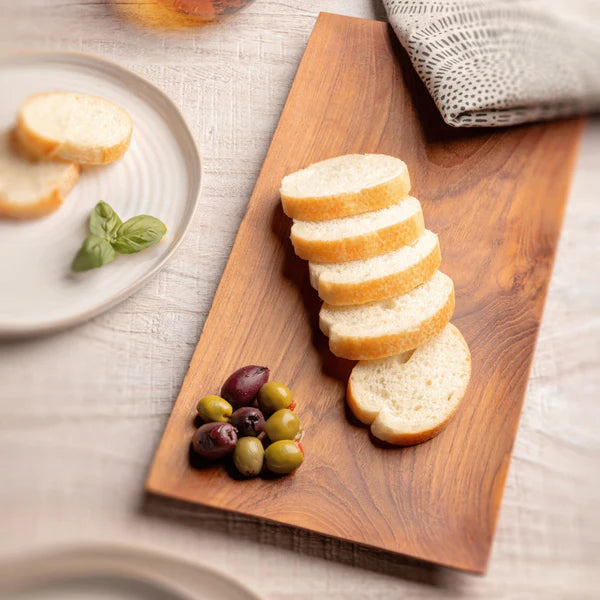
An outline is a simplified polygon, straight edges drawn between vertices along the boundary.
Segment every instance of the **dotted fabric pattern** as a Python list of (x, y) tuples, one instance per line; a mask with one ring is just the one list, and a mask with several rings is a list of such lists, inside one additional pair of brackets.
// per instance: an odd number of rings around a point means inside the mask
[(446, 123), (457, 127), (502, 126), (549, 119), (600, 110), (600, 0), (596, 0), (598, 10), (588, 10), (586, 14), (577, 15), (571, 4), (571, 12), (565, 14), (552, 10), (544, 0), (383, 0), (391, 24), (417, 72), (427, 87)]

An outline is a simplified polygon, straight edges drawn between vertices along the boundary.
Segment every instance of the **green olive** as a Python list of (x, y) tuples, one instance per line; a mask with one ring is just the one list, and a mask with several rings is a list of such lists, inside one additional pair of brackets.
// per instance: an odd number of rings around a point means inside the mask
[(287, 408), (292, 404), (293, 399), (291, 390), (283, 384), (273, 381), (264, 384), (260, 389), (258, 395), (258, 400), (259, 408), (264, 412), (271, 413), (281, 409)]
[(298, 444), (290, 440), (280, 440), (269, 445), (265, 451), (265, 457), (266, 467), (271, 471), (278, 474), (287, 474), (298, 468), (302, 463), (304, 459), (304, 455)]
[(264, 449), (261, 441), (254, 437), (243, 437), (238, 439), (233, 456), (234, 463), (238, 471), (243, 475), (247, 477), (257, 476), (262, 469), (264, 457)]
[(288, 409), (281, 409), (276, 412), (266, 421), (264, 430), (271, 441), (288, 440), (294, 440), (299, 432), (300, 426), (300, 421), (295, 413)]
[(209, 395), (200, 400), (197, 405), (197, 411), (201, 418), (206, 422), (228, 422), (232, 412), (232, 408), (231, 404), (221, 397), (214, 395)]

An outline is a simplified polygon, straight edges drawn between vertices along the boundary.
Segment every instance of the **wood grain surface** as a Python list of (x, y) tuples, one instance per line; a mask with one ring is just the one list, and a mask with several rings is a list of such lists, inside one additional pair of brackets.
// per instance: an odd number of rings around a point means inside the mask
[[(551, 270), (582, 121), (574, 120), (502, 130), (455, 130), (444, 125), (386, 24), (322, 14), (314, 29), (283, 112), (180, 393), (151, 468), (146, 488), (154, 493), (263, 518), (462, 569), (483, 572), (486, 567)], [(455, 280), (457, 304), (454, 320), (471, 346), (474, 376), (459, 413), (442, 435), (419, 447), (389, 450), (373, 444), (366, 429), (354, 423), (345, 410), (344, 389), (352, 363), (332, 357), (317, 327), (318, 299), (309, 285), (306, 264), (294, 256), (288, 239), (290, 223), (280, 209), (278, 189), (282, 176), (318, 159), (350, 152), (383, 152), (401, 157), (409, 165), (414, 193), (422, 202), (427, 227), (440, 234), (443, 270)], [(227, 374), (245, 364), (269, 365), (274, 379), (287, 382), (294, 391), (305, 430), (306, 463), (293, 477), (277, 480), (235, 481), (220, 467), (195, 471), (189, 464), (188, 453), (195, 404), (201, 395), (217, 392)]]

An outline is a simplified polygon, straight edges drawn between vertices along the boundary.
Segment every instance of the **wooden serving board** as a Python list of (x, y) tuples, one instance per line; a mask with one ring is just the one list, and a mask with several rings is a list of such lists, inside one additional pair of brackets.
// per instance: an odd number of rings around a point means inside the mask
[[(571, 172), (582, 127), (581, 119), (500, 130), (453, 129), (445, 125), (387, 24), (322, 13), (314, 28), (189, 368), (148, 477), (149, 492), (267, 519), (461, 569), (483, 572), (486, 568), (559, 234)], [(399, 156), (409, 165), (414, 195), (422, 201), (426, 226), (439, 234), (443, 256), (442, 269), (455, 280), (456, 310), (453, 322), (461, 329), (472, 350), (473, 374), (469, 389), (456, 417), (438, 437), (411, 448), (381, 448), (371, 440), (368, 429), (354, 422), (345, 408), (345, 386), (353, 363), (333, 357), (318, 327), (319, 300), (309, 284), (307, 264), (294, 256), (289, 238), (290, 220), (282, 213), (278, 191), (282, 176), (318, 160), (352, 152), (377, 152)], [(196, 401), (205, 394), (217, 393), (227, 374), (246, 364), (267, 365), (274, 379), (291, 385), (305, 431), (306, 462), (295, 475), (277, 480), (235, 481), (221, 466), (198, 471), (189, 466), (188, 453)]]

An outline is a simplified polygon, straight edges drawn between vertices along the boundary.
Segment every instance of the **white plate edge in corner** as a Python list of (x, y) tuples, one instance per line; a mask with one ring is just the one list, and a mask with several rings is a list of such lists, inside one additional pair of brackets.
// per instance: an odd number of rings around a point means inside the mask
[[(21, 556), (5, 561), (0, 567), (0, 591), (16, 593), (18, 594), (33, 583), (39, 585), (57, 583), (61, 578), (84, 577), (96, 578), (100, 576), (112, 578), (126, 579), (151, 585), (172, 595), (176, 595), (183, 600), (192, 600), (198, 597), (195, 590), (199, 581), (208, 577), (225, 585), (248, 600), (263, 600), (258, 594), (233, 577), (213, 567), (204, 564), (196, 563), (180, 554), (162, 549), (151, 544), (140, 547), (123, 543), (110, 543), (88, 544), (62, 545), (56, 549), (39, 551), (29, 556)], [(175, 578), (170, 571), (174, 567), (187, 571), (184, 578)]]

